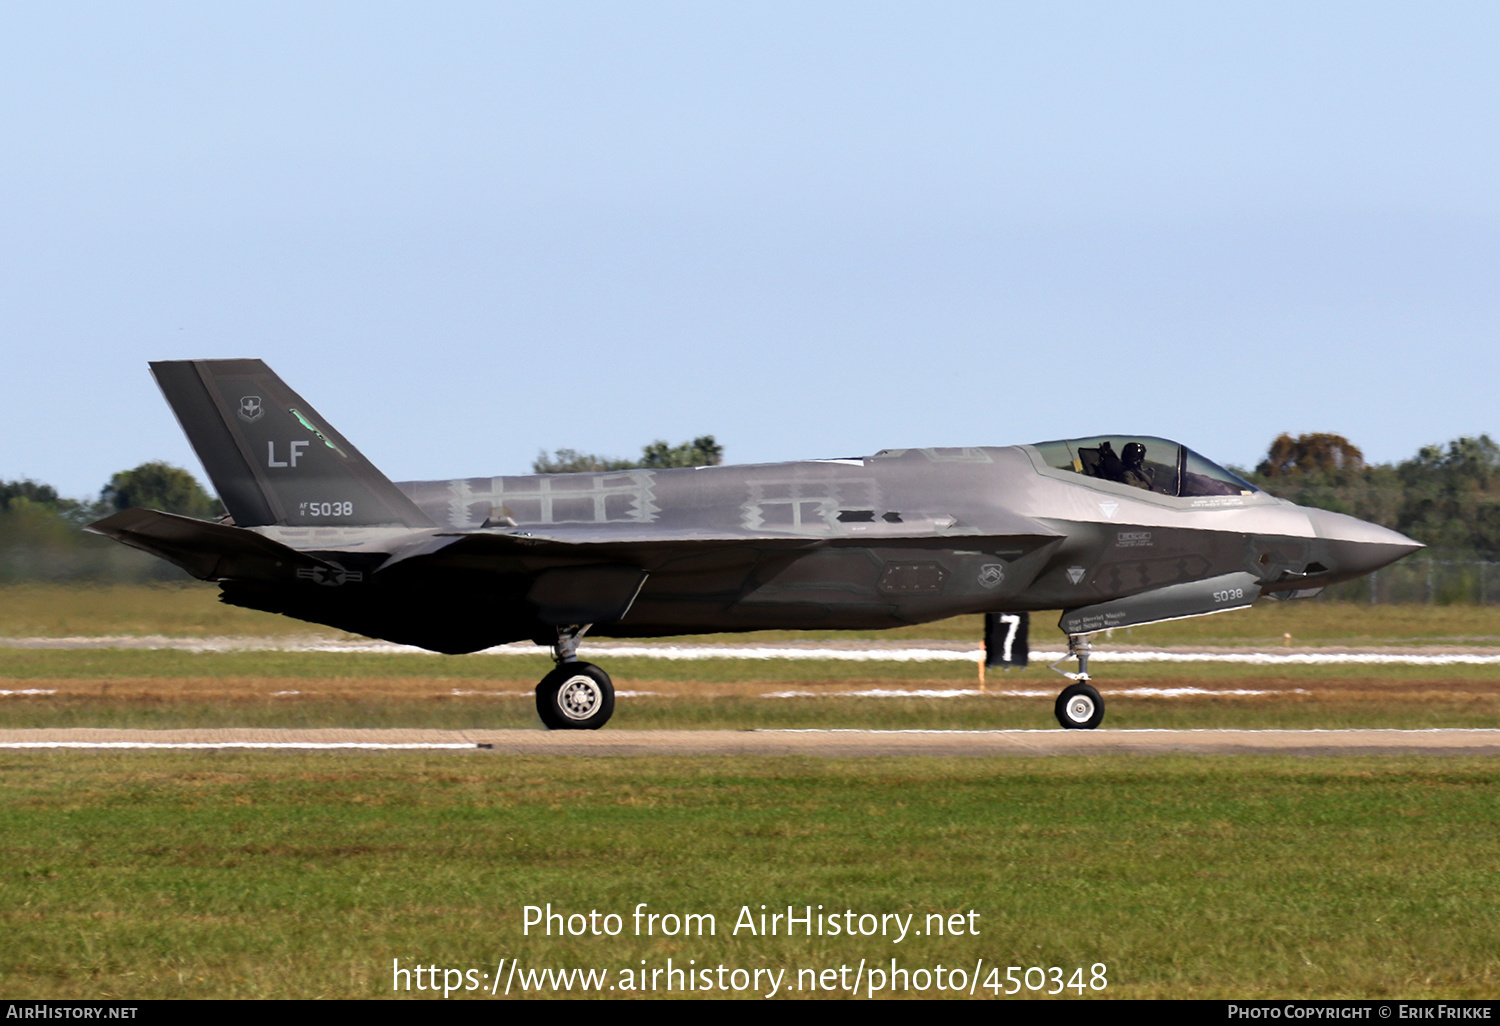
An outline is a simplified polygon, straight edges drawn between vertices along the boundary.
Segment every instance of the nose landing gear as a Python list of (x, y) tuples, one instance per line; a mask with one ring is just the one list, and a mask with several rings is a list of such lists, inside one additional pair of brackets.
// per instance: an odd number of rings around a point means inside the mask
[(1060, 725), (1066, 729), (1096, 729), (1104, 718), (1104, 703), (1098, 691), (1090, 684), (1087, 663), (1091, 648), (1090, 635), (1068, 635), (1068, 656), (1078, 659), (1079, 671), (1075, 674), (1057, 670), (1057, 664), (1053, 664), (1052, 668), (1074, 682), (1062, 690), (1055, 703), (1055, 715)]

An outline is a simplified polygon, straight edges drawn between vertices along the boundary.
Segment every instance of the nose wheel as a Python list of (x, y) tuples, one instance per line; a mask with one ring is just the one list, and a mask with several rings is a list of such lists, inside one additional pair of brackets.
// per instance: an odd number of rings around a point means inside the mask
[(1078, 660), (1079, 670), (1077, 674), (1060, 672), (1055, 664), (1051, 667), (1074, 681), (1063, 690), (1055, 702), (1055, 715), (1060, 725), (1065, 729), (1096, 729), (1104, 718), (1104, 703), (1098, 691), (1090, 684), (1087, 666), (1091, 645), (1089, 635), (1068, 635), (1069, 646), (1068, 655)]
[(1056, 700), (1055, 715), (1060, 725), (1066, 729), (1094, 729), (1101, 723), (1104, 715), (1104, 704), (1098, 691), (1088, 683), (1076, 682), (1064, 689)]

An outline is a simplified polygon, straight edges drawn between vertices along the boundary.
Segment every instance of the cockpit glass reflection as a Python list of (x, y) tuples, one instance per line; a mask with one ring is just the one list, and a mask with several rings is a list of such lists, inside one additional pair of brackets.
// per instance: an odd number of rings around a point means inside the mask
[(1252, 495), (1259, 491), (1253, 485), (1189, 449), (1169, 440), (1146, 436), (1106, 436), (1038, 443), (1036, 447), (1049, 467), (1073, 472), (1089, 478), (1117, 483), (1168, 496)]

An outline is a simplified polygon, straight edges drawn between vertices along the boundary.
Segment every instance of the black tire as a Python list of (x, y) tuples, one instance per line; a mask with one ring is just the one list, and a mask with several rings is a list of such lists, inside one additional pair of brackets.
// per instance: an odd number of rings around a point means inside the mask
[(1088, 683), (1075, 682), (1061, 692), (1055, 704), (1055, 715), (1060, 725), (1066, 729), (1096, 729), (1104, 718), (1104, 704), (1098, 691)]
[(601, 668), (585, 662), (562, 663), (545, 677), (535, 689), (538, 714), (548, 729), (600, 729), (612, 716), (615, 700), (614, 689), (610, 678)]

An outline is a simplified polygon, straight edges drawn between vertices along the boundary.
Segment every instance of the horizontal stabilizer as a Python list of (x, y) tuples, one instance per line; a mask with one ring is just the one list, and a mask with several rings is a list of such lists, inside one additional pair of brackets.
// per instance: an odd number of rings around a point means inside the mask
[(1250, 606), (1260, 594), (1260, 582), (1256, 576), (1247, 572), (1236, 572), (1199, 581), (1173, 585), (1093, 605), (1066, 610), (1059, 621), (1060, 628), (1069, 635), (1087, 634), (1103, 630), (1135, 626), (1155, 622), (1208, 614)]
[(250, 531), (152, 510), (134, 508), (118, 513), (88, 526), (85, 530), (108, 537), (161, 558), (202, 580), (221, 580), (233, 578), (271, 580), (293, 576), (297, 568), (321, 568), (333, 571), (332, 565)]

